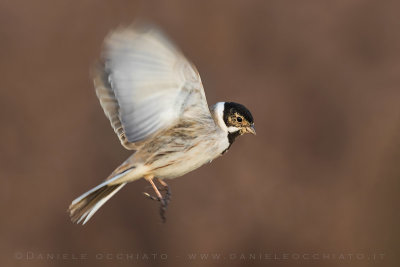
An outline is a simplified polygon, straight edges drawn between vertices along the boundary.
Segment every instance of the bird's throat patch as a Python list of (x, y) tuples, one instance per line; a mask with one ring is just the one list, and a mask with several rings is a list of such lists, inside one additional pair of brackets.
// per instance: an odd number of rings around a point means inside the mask
[(239, 130), (235, 132), (228, 132), (228, 136), (229, 146), (221, 153), (222, 155), (227, 152), (235, 140), (236, 138), (237, 137), (241, 135)]

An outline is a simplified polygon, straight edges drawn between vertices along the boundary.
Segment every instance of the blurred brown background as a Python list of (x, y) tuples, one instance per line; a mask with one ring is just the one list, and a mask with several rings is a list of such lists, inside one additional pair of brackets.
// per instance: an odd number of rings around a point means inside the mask
[[(1, 266), (105, 266), (128, 265), (150, 266), (279, 265), (292, 266), (300, 263), (318, 266), (395, 266), (400, 263), (399, 249), (400, 101), (400, 3), (395, 1), (179, 1), (66, 1), (4, 1), (0, 2), (0, 117), (1, 121), (0, 142), (1, 209), (0, 242)], [(128, 24), (138, 17), (158, 23), (196, 65), (201, 73), (209, 104), (225, 100), (240, 102), (249, 107), (255, 118), (258, 136), (246, 136), (239, 139), (225, 156), (181, 178), (171, 181), (173, 200), (168, 209), (166, 225), (160, 223), (157, 204), (144, 198), (141, 192), (148, 190), (146, 181), (138, 181), (125, 188), (100, 210), (85, 227), (70, 223), (66, 210), (72, 200), (99, 183), (130, 154), (121, 147), (98, 103), (89, 74), (89, 68), (99, 56), (102, 41), (107, 32), (121, 24)], [(219, 260), (188, 259), (191, 253), (223, 253)], [(47, 254), (65, 254), (66, 259), (48, 259)], [(134, 254), (134, 259), (117, 259), (118, 254)], [(272, 259), (258, 259), (259, 253), (272, 255)], [(142, 259), (151, 253), (157, 253), (156, 259)], [(250, 253), (257, 253), (257, 260), (248, 258)], [(160, 259), (161, 252), (167, 254), (168, 260)], [(290, 259), (276, 259), (286, 253)], [(310, 252), (319, 255), (307, 259)], [(357, 259), (347, 253), (359, 253)]]

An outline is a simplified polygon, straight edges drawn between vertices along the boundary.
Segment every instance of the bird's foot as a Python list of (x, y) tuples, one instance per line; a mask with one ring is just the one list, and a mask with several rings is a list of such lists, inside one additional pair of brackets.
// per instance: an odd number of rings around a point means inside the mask
[[(157, 189), (156, 193), (160, 196), (153, 196), (148, 193), (145, 192), (144, 195), (149, 199), (158, 201), (161, 203), (160, 210), (160, 216), (162, 220), (163, 224), (164, 223), (166, 222), (166, 218), (165, 214), (169, 203), (171, 199), (171, 191), (168, 185), (164, 182), (160, 180), (159, 179), (160, 183), (164, 186), (161, 188), (154, 188), (155, 190)], [(165, 191), (165, 192), (164, 196), (159, 192), (161, 191)]]

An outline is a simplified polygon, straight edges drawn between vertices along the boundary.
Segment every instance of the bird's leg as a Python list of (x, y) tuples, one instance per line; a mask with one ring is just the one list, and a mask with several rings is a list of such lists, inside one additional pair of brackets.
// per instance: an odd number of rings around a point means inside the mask
[(171, 191), (169, 186), (162, 180), (158, 178), (157, 177), (158, 182), (163, 186), (163, 189), (161, 189), (166, 191), (166, 192), (162, 200), (161, 199), (160, 215), (164, 223), (165, 223), (166, 219), (165, 214), (166, 210), (171, 198)]
[(167, 191), (165, 197), (162, 196), (159, 190), (155, 184), (153, 180), (154, 177), (146, 177), (146, 180), (148, 180), (153, 188), (157, 196), (158, 197), (151, 196), (151, 195), (147, 193), (143, 193), (146, 194), (144, 195), (153, 200), (155, 200), (160, 201), (161, 205), (160, 210), (160, 215), (163, 222), (167, 221), (165, 215), (166, 209), (170, 200), (171, 192), (167, 184), (159, 179), (157, 180), (165, 187), (161, 190), (165, 190)]
[(144, 193), (145, 196), (153, 200), (155, 200), (159, 201), (163, 198), (159, 190), (155, 184), (153, 180), (153, 178), (149, 178), (145, 180), (148, 180), (151, 185), (157, 196), (157, 197), (151, 195), (147, 193)]
[[(163, 187), (161, 187), (157, 186), (157, 188), (160, 192), (160, 193), (165, 190)], [(150, 188), (154, 188), (150, 185), (149, 185), (145, 187), (146, 189)], [(144, 195), (148, 196), (151, 195), (145, 192), (143, 192)], [(157, 197), (152, 197), (155, 198), (157, 201)]]
[(165, 202), (166, 202), (166, 206), (165, 208), (167, 207), (170, 201), (172, 193), (170, 188), (167, 183), (162, 180), (158, 178), (158, 182), (164, 187), (161, 189), (166, 191), (164, 198)]

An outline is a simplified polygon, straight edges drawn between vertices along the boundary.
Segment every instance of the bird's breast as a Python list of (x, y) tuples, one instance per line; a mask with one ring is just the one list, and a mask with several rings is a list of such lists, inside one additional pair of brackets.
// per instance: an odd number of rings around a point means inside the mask
[(216, 135), (212, 136), (205, 136), (201, 138), (195, 138), (181, 147), (172, 148), (171, 144), (167, 145), (157, 153), (150, 164), (154, 175), (160, 178), (173, 178), (181, 176), (200, 167), (205, 164), (210, 162), (221, 155), (229, 146), (229, 142), (227, 137), (222, 135)]

